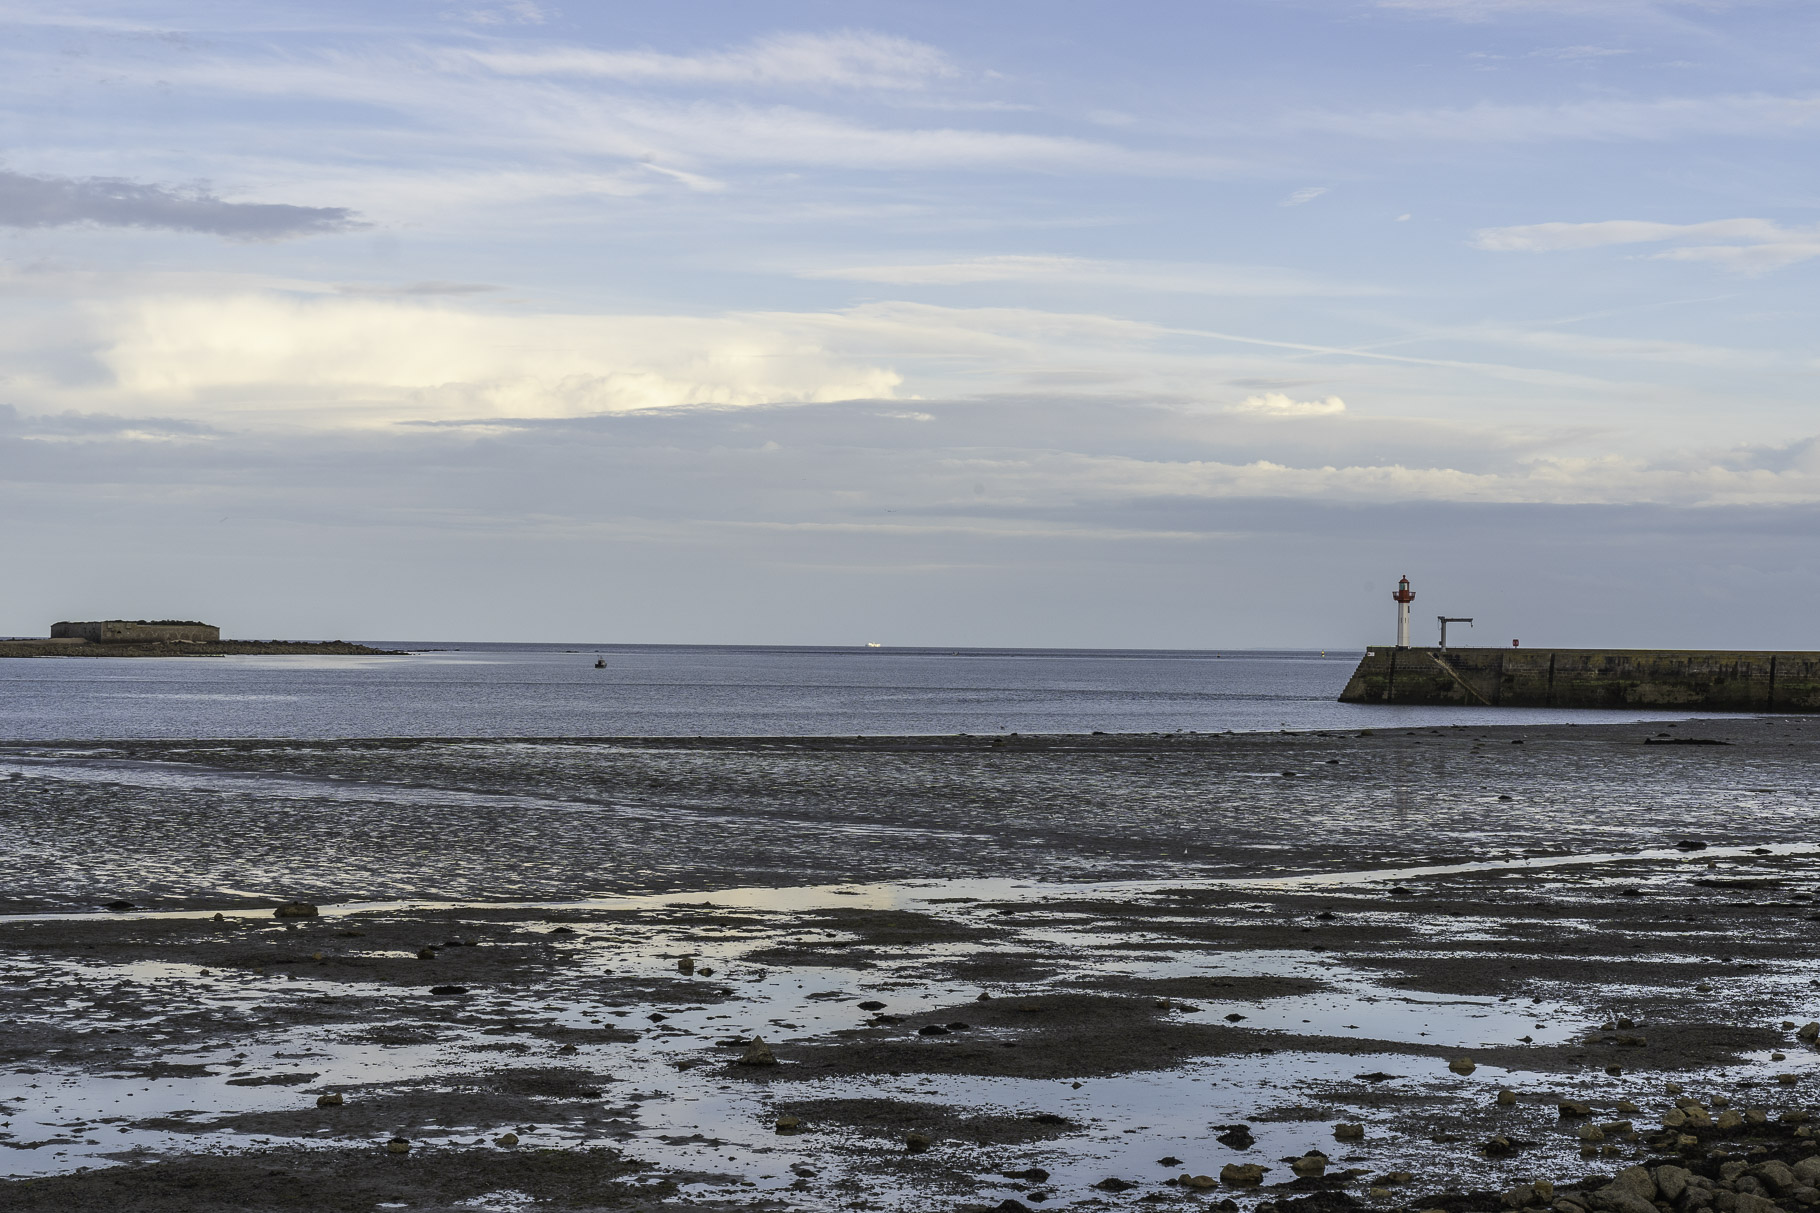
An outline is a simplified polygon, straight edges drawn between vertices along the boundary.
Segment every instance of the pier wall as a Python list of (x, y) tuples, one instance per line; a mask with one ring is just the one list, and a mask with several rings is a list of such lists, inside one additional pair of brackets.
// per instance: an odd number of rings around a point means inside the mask
[(1435, 705), (1595, 708), (1619, 709), (1640, 707), (1749, 712), (1820, 712), (1820, 652), (1745, 652), (1731, 651), (1439, 648), (1383, 646), (1367, 652), (1340, 697), (1341, 702)]

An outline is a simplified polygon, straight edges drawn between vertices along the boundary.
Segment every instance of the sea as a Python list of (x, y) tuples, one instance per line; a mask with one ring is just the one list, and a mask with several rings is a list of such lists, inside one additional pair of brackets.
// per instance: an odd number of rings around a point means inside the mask
[(395, 656), (265, 656), (172, 658), (39, 658), (0, 660), (0, 741), (214, 738), (853, 736), (1300, 731), (1373, 727), (1681, 720), (1688, 712), (1342, 705), (1337, 698), (1363, 652), (1356, 650), (1197, 651), (464, 643), (380, 640), (365, 643), (406, 652)]

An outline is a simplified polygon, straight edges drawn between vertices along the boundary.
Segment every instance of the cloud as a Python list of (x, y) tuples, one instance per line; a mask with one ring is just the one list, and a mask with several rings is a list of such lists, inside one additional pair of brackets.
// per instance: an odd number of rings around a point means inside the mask
[(513, 25), (542, 25), (547, 23), (553, 14), (552, 10), (531, 0), (507, 0), (490, 6), (480, 5), (450, 11), (440, 14), (444, 19), (460, 21), (480, 26)]
[(831, 332), (855, 323), (816, 314), (712, 317), (549, 314), (501, 315), (388, 297), (247, 295), (149, 298), (102, 311), (103, 345), (96, 357), (112, 373), (119, 394), (143, 406), (162, 400), (182, 410), (308, 424), (381, 424), (411, 419), (561, 417), (691, 406), (740, 407), (763, 403), (890, 398), (902, 378), (888, 367), (829, 349)]
[(961, 286), (1004, 282), (1074, 284), (1173, 293), (1239, 296), (1364, 296), (1384, 293), (1382, 288), (1324, 280), (1292, 269), (1188, 263), (1119, 262), (1041, 254), (1003, 254), (948, 261), (873, 264), (798, 271), (800, 277), (912, 286)]
[(1589, 61), (1632, 54), (1631, 50), (1588, 45), (1577, 45), (1539, 49), (1530, 53), (1533, 58), (1550, 58), (1566, 62)]
[(1734, 272), (1749, 274), (1761, 273), (1820, 256), (1820, 227), (1788, 228), (1764, 219), (1741, 218), (1688, 224), (1676, 224), (1637, 220), (1612, 220), (1582, 223), (1557, 222), (1487, 229), (1475, 233), (1474, 246), (1490, 251), (1548, 252), (1626, 245), (1674, 242), (1682, 246), (1651, 255), (1653, 259), (1711, 262)]
[[(435, 135), (460, 145), (472, 158), (491, 154), (519, 164), (531, 153), (555, 154), (570, 164), (606, 158), (640, 166), (640, 171), (699, 174), (712, 165), (823, 167), (892, 171), (983, 172), (1101, 171), (1143, 175), (1202, 177), (1235, 173), (1238, 161), (1197, 150), (1127, 146), (1105, 139), (969, 126), (905, 125), (900, 118), (911, 111), (895, 106), (884, 119), (868, 121), (850, 105), (819, 109), (799, 104), (764, 104), (736, 97), (615, 88), (640, 82), (507, 74), (494, 70), (470, 52), (390, 52), (329, 54), (262, 62), (204, 60), (160, 65), (155, 73), (127, 63), (118, 70), (149, 87), (174, 86), (234, 99), (269, 97), (375, 107), (390, 114), (380, 126), (395, 131), (399, 121), (412, 123), (415, 140)], [(712, 190), (718, 186), (696, 175), (689, 183)], [(577, 50), (577, 55), (620, 54)]]
[(1345, 412), (1346, 406), (1339, 396), (1330, 396), (1318, 401), (1297, 401), (1279, 391), (1248, 397), (1229, 408), (1228, 412), (1278, 417), (1334, 416)]
[[(1640, 101), (1606, 99), (1550, 104), (1512, 104), (1482, 103), (1473, 106), (1392, 111), (1306, 110), (1285, 115), (1274, 131), (1330, 133), (1355, 138), (1449, 142), (1537, 142), (1563, 140), (1621, 140), (1660, 141), (1689, 136), (1735, 136), (1773, 138), (1804, 134), (1820, 123), (1820, 94), (1786, 95), (1751, 93), (1696, 97), (1672, 97)], [(1234, 136), (1257, 132), (1257, 127), (1233, 130)]]
[(0, 170), (0, 227), (41, 228), (86, 223), (116, 227), (136, 227), (208, 233), (243, 240), (275, 240), (365, 228), (347, 208), (227, 202), (201, 188), (173, 189), (115, 178), (68, 178), (29, 175)]
[(1729, 0), (1376, 0), (1379, 8), (1440, 16), (1471, 22), (1488, 21), (1500, 15), (1558, 15), (1601, 18), (1618, 17), (1671, 16), (1675, 10), (1715, 11), (1735, 7)]
[(1293, 192), (1277, 203), (1281, 207), (1293, 207), (1303, 205), (1329, 192), (1329, 187), (1304, 187)]
[(427, 281), (414, 283), (392, 285), (378, 284), (339, 284), (334, 288), (338, 294), (356, 296), (400, 297), (465, 296), (497, 291), (502, 289), (496, 285), (467, 283)]
[(466, 51), (462, 55), (498, 74), (514, 76), (574, 76), (648, 84), (899, 89), (920, 89), (934, 80), (956, 77), (960, 70), (937, 48), (901, 37), (861, 31), (848, 31), (829, 34), (796, 33), (765, 36), (741, 47), (699, 55), (675, 55), (646, 50), (599, 50), (582, 47), (553, 47), (530, 51)]

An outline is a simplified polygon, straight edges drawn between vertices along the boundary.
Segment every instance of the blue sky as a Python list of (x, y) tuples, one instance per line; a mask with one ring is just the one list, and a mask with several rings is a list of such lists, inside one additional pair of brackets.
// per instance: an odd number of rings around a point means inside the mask
[(573, 5), (451, 2), (419, 5), (0, 4), (0, 504), (8, 519), (0, 631), (28, 634), (63, 616), (199, 614), (242, 634), (688, 641), (1340, 646), (1383, 639), (1394, 578), (1407, 571), (1435, 613), (1475, 614), (1500, 643), (1816, 647), (1814, 275), (1820, 271), (1818, 9), (1799, 3), (1499, 0), (1151, 3)]

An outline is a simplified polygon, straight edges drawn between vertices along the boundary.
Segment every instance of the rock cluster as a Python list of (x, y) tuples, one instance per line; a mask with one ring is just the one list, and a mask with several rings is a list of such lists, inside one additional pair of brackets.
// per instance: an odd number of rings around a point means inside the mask
[(1508, 1209), (1558, 1213), (1773, 1213), (1792, 1213), (1820, 1207), (1820, 1154), (1810, 1154), (1791, 1163), (1772, 1156), (1735, 1157), (1719, 1152), (1707, 1158), (1686, 1160), (1685, 1165), (1667, 1162), (1627, 1167), (1607, 1182), (1560, 1190), (1545, 1179), (1518, 1185), (1500, 1194), (1501, 1203)]

